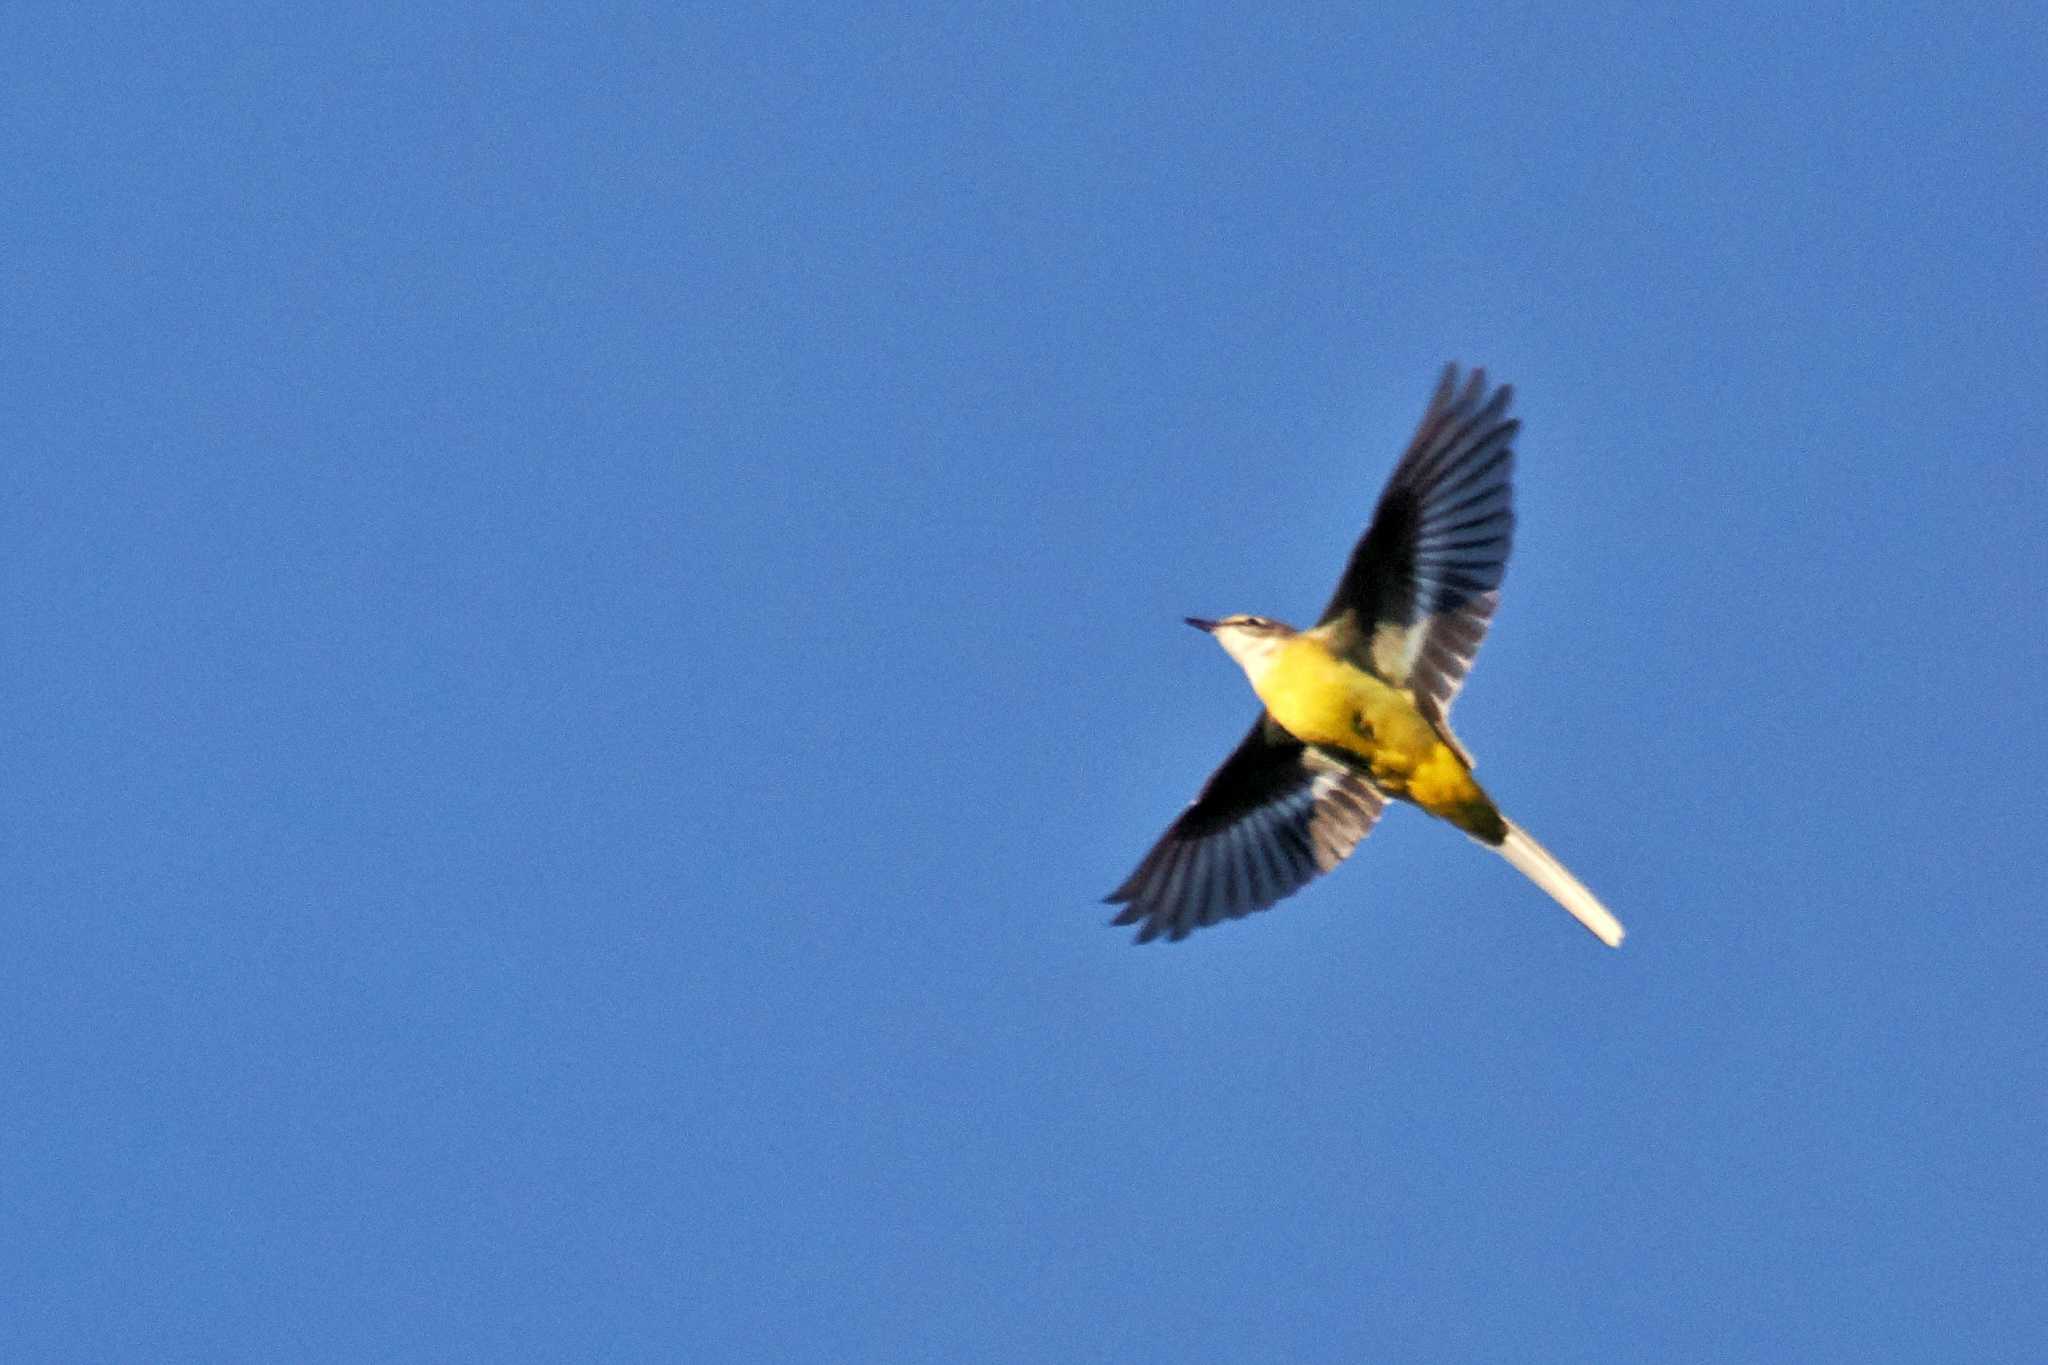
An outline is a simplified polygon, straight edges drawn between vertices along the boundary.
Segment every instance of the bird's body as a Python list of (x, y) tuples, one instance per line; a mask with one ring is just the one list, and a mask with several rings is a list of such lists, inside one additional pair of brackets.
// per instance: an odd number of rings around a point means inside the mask
[(1213, 635), (1242, 667), (1265, 708), (1250, 732), (1110, 901), (1126, 906), (1115, 922), (1140, 924), (1139, 940), (1183, 937), (1194, 928), (1270, 906), (1336, 865), (1366, 835), (1390, 797), (1413, 804), (1499, 852), (1610, 946), (1619, 946), (1623, 928), (1587, 888), (1501, 812), (1473, 776), (1471, 758), (1449, 729), (1448, 713), (1494, 611), (1512, 536), (1511, 475), (1516, 422), (1504, 417), (1512, 392), (1504, 386), (1489, 393), (1480, 371), (1461, 388), (1451, 366), (1318, 623), (1306, 631), (1260, 616), (1188, 621)]
[(1409, 801), (1490, 845), (1504, 836), (1504, 822), (1458, 752), (1422, 714), (1413, 696), (1346, 660), (1332, 649), (1328, 635), (1313, 630), (1286, 635), (1261, 663), (1245, 665), (1252, 686), (1273, 719), (1297, 740), (1358, 759), (1381, 793)]

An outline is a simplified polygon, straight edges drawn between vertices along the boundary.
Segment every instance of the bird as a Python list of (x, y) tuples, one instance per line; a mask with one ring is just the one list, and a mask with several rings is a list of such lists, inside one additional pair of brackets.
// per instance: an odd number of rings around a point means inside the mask
[(1496, 610), (1513, 536), (1512, 473), (1519, 420), (1509, 417), (1511, 386), (1490, 387), (1483, 368), (1463, 377), (1456, 362), (1446, 366), (1416, 432), (1396, 466), (1321, 615), (1309, 630), (1256, 614), (1184, 618), (1216, 641), (1243, 670), (1264, 708), (1241, 741), (1123, 883), (1104, 900), (1122, 908), (1111, 923), (1137, 927), (1136, 942), (1180, 941), (1196, 929), (1269, 908), (1342, 862), (1371, 830), (1390, 799), (1412, 804), (1500, 854), (1611, 948), (1621, 945), (1623, 925), (1577, 877), (1502, 812), (1473, 776), (1474, 759), (1449, 728), (1449, 713)]

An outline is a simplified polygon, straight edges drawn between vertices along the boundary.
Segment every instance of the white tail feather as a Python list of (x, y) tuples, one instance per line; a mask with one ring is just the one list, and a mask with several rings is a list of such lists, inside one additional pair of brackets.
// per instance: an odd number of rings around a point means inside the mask
[(1551, 896), (1589, 930), (1610, 947), (1619, 947), (1625, 932), (1621, 924), (1587, 887), (1523, 830), (1508, 821), (1506, 837), (1496, 850), (1522, 873)]

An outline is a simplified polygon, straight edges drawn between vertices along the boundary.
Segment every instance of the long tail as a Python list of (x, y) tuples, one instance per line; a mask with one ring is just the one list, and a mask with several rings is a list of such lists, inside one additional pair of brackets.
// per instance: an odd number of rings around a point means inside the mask
[(1521, 872), (1551, 896), (1589, 930), (1610, 947), (1619, 947), (1625, 932), (1621, 924), (1590, 890), (1527, 833), (1511, 822), (1507, 822), (1507, 834), (1496, 850)]

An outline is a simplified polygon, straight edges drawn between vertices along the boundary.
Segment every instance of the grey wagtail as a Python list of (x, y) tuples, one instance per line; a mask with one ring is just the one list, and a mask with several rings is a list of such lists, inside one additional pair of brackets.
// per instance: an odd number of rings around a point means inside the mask
[(1501, 812), (1472, 776), (1473, 760), (1448, 727), (1448, 713), (1496, 608), (1512, 537), (1512, 446), (1520, 423), (1506, 416), (1513, 392), (1506, 384), (1490, 390), (1481, 369), (1464, 381), (1450, 364), (1317, 625), (1305, 631), (1255, 614), (1187, 621), (1212, 636), (1244, 670), (1265, 708), (1251, 730), (1108, 902), (1124, 906), (1113, 923), (1140, 926), (1136, 941), (1185, 938), (1193, 929), (1267, 908), (1338, 865), (1369, 832), (1390, 797), (1407, 801), (1500, 853), (1609, 946), (1619, 946), (1625, 930), (1587, 887)]

